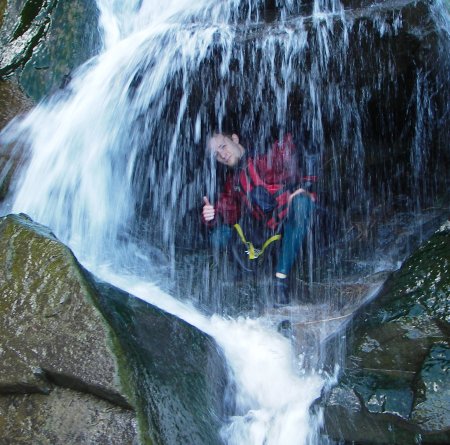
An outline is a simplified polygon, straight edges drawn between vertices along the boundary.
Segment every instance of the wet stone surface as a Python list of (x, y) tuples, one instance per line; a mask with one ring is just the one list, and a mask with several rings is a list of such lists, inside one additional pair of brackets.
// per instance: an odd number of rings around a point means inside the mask
[(28, 96), (37, 101), (64, 84), (70, 76), (73, 71), (97, 52), (99, 47), (99, 33), (97, 27), (98, 12), (95, 2), (84, 1), (72, 2), (63, 1), (19, 0), (12, 0), (7, 3), (0, 34), (0, 77), (14, 76), (18, 79)]
[[(332, 437), (348, 440), (358, 440), (362, 443), (388, 443), (407, 444), (421, 437), (422, 443), (449, 442), (450, 414), (448, 403), (450, 399), (449, 378), (450, 355), (449, 316), (450, 276), (448, 270), (450, 266), (450, 222), (446, 221), (436, 233), (405, 261), (402, 267), (388, 279), (380, 293), (375, 299), (360, 310), (347, 331), (347, 361), (338, 385), (331, 391), (325, 404), (326, 429)], [(350, 391), (354, 391), (362, 406), (355, 409), (355, 404), (350, 403)], [(361, 428), (366, 422), (374, 425), (365, 437), (361, 436)], [(342, 415), (348, 416), (350, 422), (341, 424), (335, 422)]]
[(125, 440), (117, 443), (132, 443), (137, 434), (135, 415), (129, 393), (124, 386), (124, 366), (119, 367), (121, 351), (114, 342), (114, 337), (104, 318), (94, 304), (95, 290), (89, 283), (71, 251), (57, 240), (48, 228), (36, 224), (24, 215), (0, 217), (0, 419), (1, 443), (49, 443), (53, 444), (86, 443), (83, 438), (92, 437), (92, 444), (108, 443), (107, 428)]

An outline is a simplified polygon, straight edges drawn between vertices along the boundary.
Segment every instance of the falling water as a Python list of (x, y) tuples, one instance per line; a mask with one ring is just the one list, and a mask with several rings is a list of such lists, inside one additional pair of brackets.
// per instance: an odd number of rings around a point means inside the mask
[[(12, 123), (2, 135), (2, 142), (26, 149), (26, 162), (7, 204), (15, 212), (24, 212), (40, 223), (46, 224), (73, 249), (79, 260), (97, 275), (147, 301), (173, 313), (214, 336), (224, 350), (237, 388), (236, 413), (220, 433), (227, 444), (262, 444), (315, 443), (321, 416), (311, 419), (308, 408), (318, 396), (327, 378), (310, 359), (306, 368), (297, 348), (275, 330), (268, 317), (225, 319), (220, 317), (228, 302), (227, 288), (219, 288), (227, 268), (212, 271), (206, 254), (199, 261), (194, 254), (206, 244), (197, 220), (203, 194), (216, 195), (216, 179), (222, 176), (202, 153), (207, 136), (212, 129), (233, 127), (249, 145), (263, 152), (273, 140), (290, 131), (305, 153), (304, 166), (320, 165), (323, 172), (318, 188), (329, 191), (324, 201), (333, 210), (324, 219), (328, 229), (308, 242), (310, 250), (331, 249), (326, 261), (317, 255), (305, 265), (309, 282), (320, 279), (322, 274), (343, 263), (343, 249), (332, 241), (332, 235), (349, 232), (353, 211), (366, 222), (375, 206), (364, 166), (367, 154), (362, 122), (371, 108), (371, 87), (380, 92), (385, 86), (392, 99), (400, 94), (386, 79), (394, 73), (367, 72), (366, 85), (357, 85), (349, 66), (363, 65), (362, 54), (352, 54), (350, 29), (359, 18), (357, 9), (346, 11), (338, 1), (319, 1), (304, 5), (288, 0), (283, 7), (260, 0), (219, 2), (211, 0), (169, 0), (163, 3), (152, 0), (97, 0), (104, 50), (78, 70), (67, 89), (43, 102), (23, 119)], [(359, 24), (359, 49), (372, 45), (372, 36), (395, 35), (402, 26), (401, 9), (385, 13), (381, 7), (370, 18), (376, 29), (369, 32), (364, 21)], [(430, 98), (425, 77), (416, 76), (416, 95)], [(413, 140), (428, 137), (418, 119)], [(420, 117), (426, 118), (431, 106), (421, 99)], [(421, 172), (428, 160), (411, 155)], [(412, 174), (412, 185), (421, 187), (420, 172)], [(346, 161), (352, 178), (338, 175)], [(193, 306), (220, 313), (207, 317)]]

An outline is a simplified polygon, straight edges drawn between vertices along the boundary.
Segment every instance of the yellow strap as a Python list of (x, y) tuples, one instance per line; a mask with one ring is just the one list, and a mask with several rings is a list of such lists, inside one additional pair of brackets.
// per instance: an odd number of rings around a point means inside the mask
[(256, 259), (263, 254), (264, 250), (273, 242), (282, 238), (280, 234), (274, 235), (265, 241), (263, 245), (260, 249), (255, 248), (252, 243), (246, 240), (245, 236), (241, 227), (239, 224), (235, 224), (234, 227), (242, 241), (247, 247), (248, 250), (246, 252), (248, 255), (250, 260)]

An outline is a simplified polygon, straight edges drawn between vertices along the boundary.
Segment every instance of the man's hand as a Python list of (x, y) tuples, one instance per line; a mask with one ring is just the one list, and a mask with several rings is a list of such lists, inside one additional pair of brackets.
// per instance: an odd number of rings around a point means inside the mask
[(212, 221), (215, 217), (215, 210), (213, 206), (209, 201), (209, 200), (205, 195), (203, 198), (204, 204), (202, 214), (205, 221)]

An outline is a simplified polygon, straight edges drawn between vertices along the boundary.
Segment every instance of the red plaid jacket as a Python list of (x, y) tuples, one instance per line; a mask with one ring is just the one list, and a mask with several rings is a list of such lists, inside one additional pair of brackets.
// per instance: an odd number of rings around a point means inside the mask
[[(233, 225), (238, 222), (244, 212), (249, 212), (255, 219), (264, 220), (268, 228), (275, 230), (288, 213), (288, 200), (292, 191), (298, 189), (301, 185), (302, 181), (307, 179), (299, 176), (296, 148), (289, 133), (284, 138), (281, 145), (277, 140), (267, 154), (243, 158), (241, 166), (229, 172), (223, 189), (219, 196), (215, 206), (216, 216), (214, 220), (206, 224), (213, 225), (218, 223)], [(274, 199), (274, 208), (268, 215), (250, 198), (252, 190), (256, 187), (263, 187)]]

